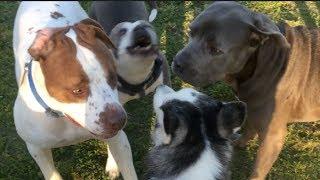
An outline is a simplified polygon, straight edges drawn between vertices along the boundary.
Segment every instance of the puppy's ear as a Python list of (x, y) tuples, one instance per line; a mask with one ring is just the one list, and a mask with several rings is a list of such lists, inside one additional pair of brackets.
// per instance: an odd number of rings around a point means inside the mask
[(175, 132), (179, 125), (179, 118), (177, 113), (176, 115), (176, 110), (173, 104), (174, 103), (167, 103), (163, 105), (159, 108), (163, 111), (164, 115), (163, 120), (164, 129), (166, 134), (171, 135)]
[(242, 102), (238, 101), (239, 102), (231, 102), (223, 104), (219, 112), (217, 121), (217, 125), (218, 133), (224, 138), (228, 138), (232, 133), (233, 135), (233, 131), (239, 128), (240, 128), (244, 121), (246, 116), (246, 104)]
[(256, 13), (252, 13), (253, 15), (253, 22), (250, 22), (249, 25), (251, 29), (252, 33), (250, 41), (250, 45), (252, 40), (254, 41), (256, 39), (255, 36), (255, 35), (259, 35), (259, 42), (262, 43), (269, 38), (275, 39), (275, 40), (280, 47), (288, 47), (290, 46), (286, 39), (282, 34), (279, 29), (274, 22), (265, 15), (264, 14)]

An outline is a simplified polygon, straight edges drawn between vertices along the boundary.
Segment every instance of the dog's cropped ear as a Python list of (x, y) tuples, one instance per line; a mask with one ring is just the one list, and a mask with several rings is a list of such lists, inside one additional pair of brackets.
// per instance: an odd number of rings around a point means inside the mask
[(217, 124), (218, 132), (223, 138), (227, 138), (232, 134), (233, 134), (235, 130), (239, 129), (243, 123), (246, 117), (246, 104), (242, 102), (238, 101), (239, 102), (231, 102), (222, 104), (222, 106), (219, 112)]
[(76, 29), (76, 31), (83, 37), (87, 39), (85, 40), (89, 40), (91, 39), (85, 36), (84, 32), (88, 32), (92, 33), (95, 37), (99, 39), (110, 49), (115, 50), (116, 48), (115, 46), (108, 36), (104, 31), (103, 27), (96, 21), (92, 19), (88, 18), (81, 21), (77, 24), (75, 25)]
[(45, 59), (47, 56), (53, 49), (55, 45), (53, 38), (59, 34), (67, 32), (70, 29), (68, 28), (47, 28), (39, 30), (38, 29), (36, 37), (33, 42), (31, 46), (29, 47), (28, 51), (30, 54), (34, 59), (35, 60), (39, 60), (40, 58)]
[(279, 29), (274, 22), (265, 15), (264, 14), (256, 13), (252, 13), (253, 17), (253, 22), (250, 22), (249, 25), (252, 32), (250, 39), (250, 45), (256, 46), (255, 42), (256, 43), (260, 42), (259, 43), (263, 44), (264, 41), (270, 38), (275, 40), (277, 44), (281, 47), (288, 47), (290, 46), (285, 37), (280, 31)]

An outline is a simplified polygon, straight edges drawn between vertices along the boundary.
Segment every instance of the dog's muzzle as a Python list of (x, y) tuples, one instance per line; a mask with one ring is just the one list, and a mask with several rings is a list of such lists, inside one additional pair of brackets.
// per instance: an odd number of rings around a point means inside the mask
[(152, 43), (152, 38), (150, 34), (146, 28), (142, 26), (138, 26), (133, 30), (132, 39), (132, 44), (129, 48), (128, 46), (128, 52), (132, 54), (136, 54), (147, 55), (156, 54), (158, 51), (158, 45), (153, 42)]
[(99, 119), (98, 124), (102, 126), (104, 130), (103, 134), (100, 134), (100, 136), (103, 136), (107, 138), (114, 136), (120, 130), (125, 126), (127, 118), (127, 115), (123, 108), (120, 105), (116, 104), (108, 104), (105, 108), (105, 110), (99, 114)]

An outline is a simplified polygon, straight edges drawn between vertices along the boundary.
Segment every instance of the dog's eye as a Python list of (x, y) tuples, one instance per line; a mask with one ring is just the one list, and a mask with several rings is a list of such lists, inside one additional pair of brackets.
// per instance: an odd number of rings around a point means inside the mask
[(127, 30), (127, 29), (124, 28), (119, 30), (119, 35), (122, 36), (125, 34), (126, 34)]
[(214, 46), (210, 44), (208, 44), (208, 49), (209, 47), (210, 54), (215, 55), (219, 55), (223, 54), (223, 51), (222, 51)]
[(80, 94), (84, 93), (84, 90), (80, 89), (74, 89), (73, 91), (72, 89), (72, 93), (76, 95), (80, 95)]

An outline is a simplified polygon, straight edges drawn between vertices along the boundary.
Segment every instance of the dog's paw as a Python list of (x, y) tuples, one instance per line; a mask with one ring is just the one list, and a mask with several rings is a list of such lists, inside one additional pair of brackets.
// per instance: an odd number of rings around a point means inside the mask
[(110, 162), (109, 159), (108, 160), (105, 171), (106, 171), (106, 173), (111, 180), (115, 180), (116, 179), (120, 176), (120, 172), (116, 163), (114, 162)]

